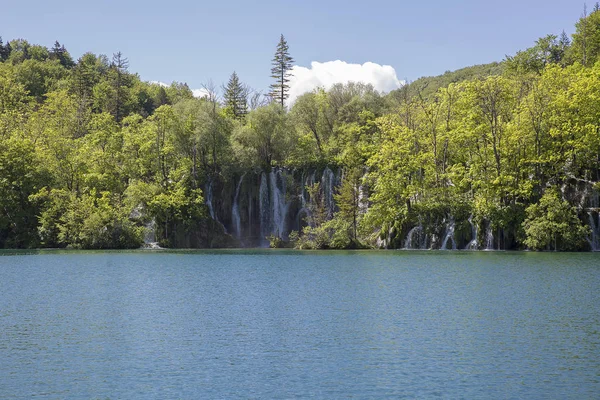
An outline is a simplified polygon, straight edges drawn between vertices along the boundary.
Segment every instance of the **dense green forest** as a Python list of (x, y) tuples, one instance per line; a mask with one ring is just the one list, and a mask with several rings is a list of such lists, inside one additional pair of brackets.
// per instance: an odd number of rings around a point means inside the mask
[(575, 34), (543, 36), (530, 48), (492, 64), (466, 68), (436, 77), (422, 78), (384, 96), (365, 84), (351, 83), (304, 94), (286, 108), (292, 56), (282, 35), (273, 60), (271, 93), (265, 97), (249, 89), (235, 72), (220, 91), (208, 86), (204, 98), (195, 98), (186, 83), (164, 85), (145, 82), (128, 70), (128, 61), (120, 52), (109, 57), (87, 53), (75, 60), (58, 41), (51, 49), (19, 39), (0, 44), (0, 246), (7, 248), (50, 247), (97, 248), (136, 248), (149, 241), (172, 247), (195, 247), (257, 245), (290, 246), (301, 248), (350, 248), (354, 247), (589, 250), (598, 248), (598, 192), (600, 188), (600, 50), (600, 11), (596, 8), (576, 22)]

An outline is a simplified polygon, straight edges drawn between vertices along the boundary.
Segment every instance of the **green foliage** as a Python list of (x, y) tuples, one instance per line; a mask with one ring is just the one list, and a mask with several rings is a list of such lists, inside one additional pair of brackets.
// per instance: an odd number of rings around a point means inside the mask
[(577, 31), (572, 35), (573, 39), (569, 54), (570, 62), (578, 62), (585, 66), (591, 66), (595, 64), (600, 55), (600, 12), (595, 8), (588, 16), (586, 10), (583, 15), (575, 25)]
[(513, 73), (519, 75), (523, 75), (529, 73), (541, 74), (549, 64), (563, 64), (569, 48), (570, 42), (563, 31), (563, 33), (560, 38), (555, 35), (548, 35), (537, 40), (535, 46), (524, 51), (520, 51), (514, 56), (507, 56), (505, 63), (507, 72)]
[(283, 164), (284, 161), (293, 144), (293, 137), (288, 125), (288, 118), (283, 108), (275, 102), (267, 106), (252, 111), (246, 116), (246, 125), (240, 125), (233, 134), (233, 139), (238, 159), (242, 160), (248, 165), (258, 165), (268, 168), (273, 164)]
[(526, 210), (527, 218), (523, 223), (526, 236), (524, 244), (534, 250), (546, 250), (569, 251), (578, 250), (582, 249), (585, 242), (586, 237), (589, 233), (589, 228), (583, 226), (577, 216), (576, 210), (565, 201), (560, 199), (558, 190), (548, 190), (542, 197), (539, 202), (531, 205)]
[[(127, 59), (119, 52), (109, 57), (87, 53), (74, 62), (64, 46), (57, 42), (51, 49), (18, 39), (0, 45), (0, 247), (50, 246), (88, 248), (133, 247), (140, 246), (145, 225), (154, 225), (157, 240), (164, 245), (226, 245), (233, 242), (220, 224), (209, 217), (201, 188), (214, 181), (221, 186), (214, 204), (222, 210), (231, 207), (232, 179), (248, 171), (268, 171), (278, 166), (298, 174), (328, 167), (343, 170), (343, 179), (334, 189), (335, 206), (333, 212), (323, 195), (325, 187), (317, 183), (305, 189), (302, 231), (290, 235), (290, 243), (271, 237), (272, 245), (314, 249), (362, 247), (362, 244), (400, 246), (409, 230), (421, 223), (423, 231), (439, 241), (450, 221), (455, 221), (457, 238), (464, 239), (471, 219), (482, 236), (487, 229), (493, 231), (499, 248), (580, 249), (585, 232), (572, 206), (585, 213), (590, 194), (600, 186), (600, 64), (596, 64), (599, 11), (595, 10), (578, 21), (572, 44), (566, 34), (541, 37), (532, 47), (496, 63), (470, 67), (438, 76), (420, 79), (384, 96), (364, 83), (336, 84), (328, 90), (319, 89), (298, 97), (288, 113), (285, 107), (293, 61), (282, 35), (273, 64), (272, 101), (267, 106), (253, 100), (248, 108), (247, 90), (234, 72), (226, 88), (222, 105), (213, 91), (206, 98), (196, 99), (186, 84), (174, 82), (169, 86), (144, 82), (128, 69)], [(297, 209), (298, 185), (287, 182), (290, 209)], [(547, 187), (560, 187), (565, 201)]]
[(28, 140), (22, 140), (15, 138), (0, 140), (0, 246), (11, 248), (31, 247), (37, 245), (37, 237), (35, 233), (37, 208), (35, 203), (28, 198), (40, 189), (42, 184), (48, 177), (35, 152), (34, 144)]
[(435, 95), (439, 89), (449, 86), (450, 84), (479, 79), (502, 74), (505, 67), (503, 63), (492, 62), (494, 63), (478, 65), (467, 67), (454, 71), (446, 71), (443, 75), (431, 77), (424, 77), (420, 78), (400, 89), (391, 92), (388, 96), (393, 99), (397, 99), (396, 101), (402, 97), (402, 91), (408, 91), (414, 93), (420, 93), (424, 99), (428, 99)]

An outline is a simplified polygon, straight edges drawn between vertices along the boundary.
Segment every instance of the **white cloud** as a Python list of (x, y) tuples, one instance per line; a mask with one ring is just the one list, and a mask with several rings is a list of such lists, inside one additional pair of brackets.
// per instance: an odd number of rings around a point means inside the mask
[[(209, 93), (206, 89), (202, 88), (198, 89), (191, 89), (192, 93), (194, 97), (199, 98), (208, 97)], [(158, 85), (162, 87), (169, 87), (172, 85), (159, 81), (151, 81), (148, 83)]]
[(388, 92), (400, 87), (405, 83), (397, 78), (395, 70), (392, 66), (367, 62), (363, 64), (350, 64), (339, 60), (320, 63), (313, 60), (310, 68), (298, 66), (293, 66), (292, 71), (293, 76), (290, 79), (289, 103), (292, 104), (297, 97), (316, 88), (321, 87), (328, 89), (336, 83), (360, 82), (372, 84), (375, 89), (380, 92)]
[(157, 81), (151, 81), (148, 83), (158, 85), (162, 87), (169, 87), (170, 85), (163, 82)]
[(209, 97), (209, 93), (206, 89), (202, 88), (198, 89), (192, 89), (192, 93), (194, 97), (198, 98)]

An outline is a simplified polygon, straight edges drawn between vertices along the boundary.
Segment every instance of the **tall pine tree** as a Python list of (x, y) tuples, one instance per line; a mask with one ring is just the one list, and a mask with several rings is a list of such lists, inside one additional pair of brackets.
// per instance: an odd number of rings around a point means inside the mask
[(0, 36), (0, 62), (5, 61), (9, 58), (11, 51), (11, 47), (9, 42), (6, 43), (6, 45), (3, 45), (2, 39)]
[(234, 117), (239, 119), (244, 117), (247, 113), (247, 90), (245, 86), (240, 83), (237, 73), (234, 70), (224, 91), (225, 104), (231, 111), (233, 113)]
[(290, 71), (293, 65), (294, 60), (289, 54), (289, 47), (282, 33), (272, 62), (271, 77), (275, 79), (275, 83), (270, 85), (271, 90), (270, 94), (273, 101), (280, 103), (282, 107), (285, 107), (285, 101), (289, 96), (289, 84), (291, 73)]
[(70, 55), (67, 51), (66, 48), (57, 41), (56, 40), (53, 47), (50, 51), (50, 58), (53, 59), (59, 60), (60, 64), (66, 68), (72, 68), (75, 64), (72, 59)]
[(124, 57), (120, 51), (112, 55), (113, 57), (111, 68), (113, 72), (113, 81), (114, 95), (112, 107), (112, 113), (118, 123), (120, 123), (125, 115), (125, 105), (127, 93), (126, 87), (128, 78), (127, 73), (127, 69), (129, 64), (127, 58)]

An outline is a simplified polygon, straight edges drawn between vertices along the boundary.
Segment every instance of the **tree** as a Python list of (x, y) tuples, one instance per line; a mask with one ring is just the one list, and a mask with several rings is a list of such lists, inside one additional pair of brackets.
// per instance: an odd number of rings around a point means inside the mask
[(57, 40), (53, 47), (50, 51), (50, 59), (54, 59), (59, 61), (62, 66), (66, 68), (71, 68), (75, 65), (70, 55), (65, 48), (63, 44), (62, 46)]
[(36, 155), (34, 145), (31, 141), (14, 138), (0, 141), (0, 247), (11, 248), (19, 248), (35, 246), (37, 239), (35, 234), (36, 230), (36, 217), (38, 210), (35, 204), (30, 200), (29, 196), (35, 194), (42, 186), (48, 182), (48, 178)]
[(111, 113), (112, 113), (118, 123), (120, 123), (125, 115), (125, 103), (127, 94), (126, 89), (126, 82), (128, 63), (127, 58), (124, 58), (121, 52), (117, 52), (113, 56), (111, 68), (113, 72), (113, 80), (114, 96)]
[(289, 96), (289, 84), (291, 73), (290, 71), (293, 65), (294, 60), (289, 54), (289, 47), (282, 33), (272, 62), (271, 77), (275, 79), (276, 82), (270, 86), (271, 90), (270, 94), (273, 100), (280, 104), (283, 107), (285, 107), (285, 101)]
[(542, 197), (538, 203), (530, 205), (526, 210), (527, 218), (523, 223), (523, 227), (527, 236), (524, 242), (528, 247), (535, 250), (552, 249), (556, 251), (575, 250), (581, 249), (589, 230), (587, 227), (582, 226), (581, 222), (578, 218), (575, 209), (559, 197), (558, 191), (553, 189), (546, 192)]
[(233, 137), (237, 148), (237, 158), (253, 166), (259, 165), (265, 168), (270, 168), (272, 161), (279, 163), (286, 159), (286, 156), (292, 145), (292, 140), (290, 133), (287, 116), (282, 108), (274, 104), (254, 110), (248, 114), (246, 125), (238, 127), (234, 133)]
[(0, 62), (3, 62), (7, 60), (10, 54), (10, 44), (8, 43), (5, 45), (3, 45), (2, 37), (0, 35)]
[(598, 60), (600, 53), (600, 12), (594, 10), (589, 15), (587, 12), (585, 7), (584, 12), (581, 18), (576, 24), (576, 32), (572, 35), (573, 39), (571, 49), (572, 61), (578, 61), (587, 66), (591, 66)]
[(361, 216), (360, 207), (361, 209), (361, 183), (362, 177), (361, 171), (357, 168), (353, 168), (345, 172), (345, 176), (339, 189), (339, 193), (333, 195), (339, 210), (336, 214), (335, 218), (340, 218), (350, 226), (352, 240), (357, 244), (357, 232), (359, 220)]
[(228, 107), (236, 119), (241, 119), (248, 113), (247, 100), (248, 90), (244, 85), (240, 83), (237, 73), (234, 71), (231, 76), (227, 85), (224, 89), (225, 106)]

